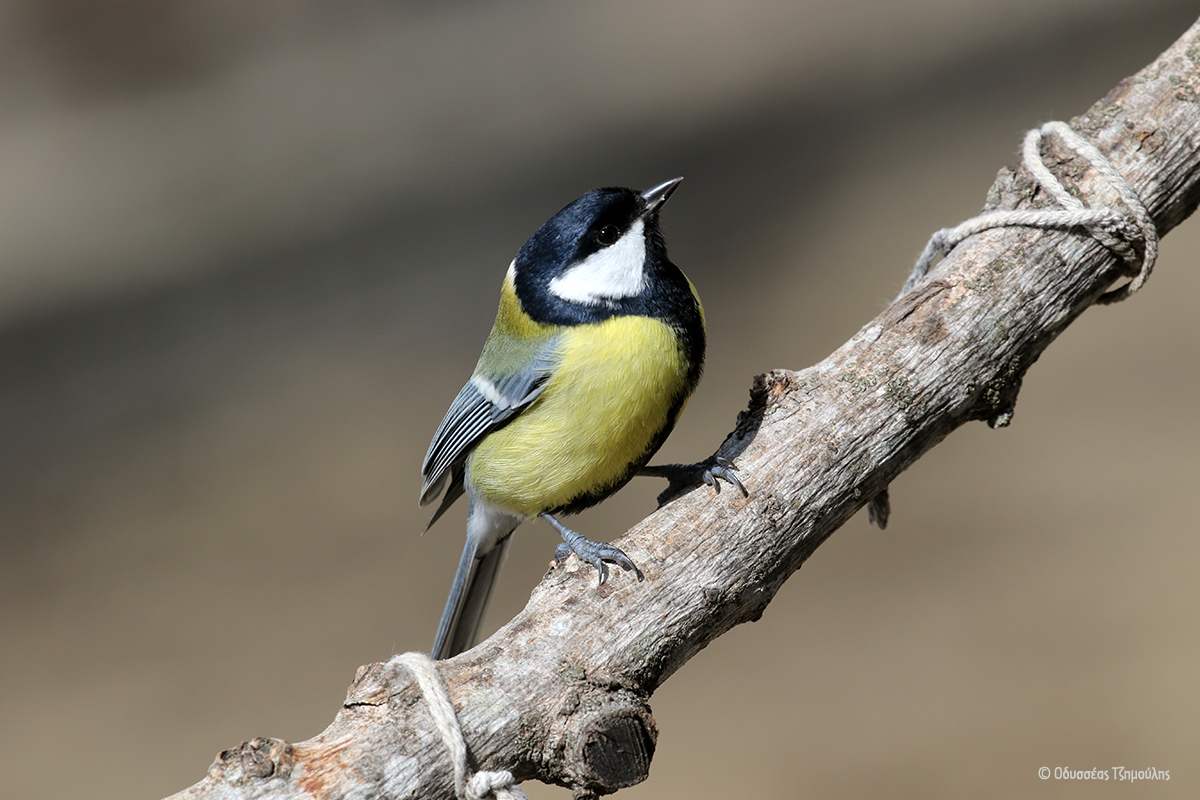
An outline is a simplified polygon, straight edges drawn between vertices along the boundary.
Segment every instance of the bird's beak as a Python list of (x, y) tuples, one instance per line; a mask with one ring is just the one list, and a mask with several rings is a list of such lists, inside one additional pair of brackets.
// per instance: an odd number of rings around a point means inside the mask
[(646, 218), (652, 217), (667, 200), (684, 178), (680, 177), (666, 181), (643, 192), (641, 196), (646, 206), (642, 216)]

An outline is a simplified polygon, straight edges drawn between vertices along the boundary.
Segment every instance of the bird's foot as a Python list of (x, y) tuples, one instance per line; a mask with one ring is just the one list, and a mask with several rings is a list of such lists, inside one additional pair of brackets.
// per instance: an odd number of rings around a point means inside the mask
[(748, 497), (748, 492), (737, 475), (737, 469), (731, 460), (714, 455), (704, 461), (692, 464), (672, 464), (642, 467), (639, 474), (666, 478), (669, 482), (668, 486), (657, 498), (660, 507), (685, 491), (703, 483), (713, 488), (718, 494), (721, 488), (720, 481), (724, 480), (736, 488), (744, 497)]
[(592, 565), (598, 572), (600, 586), (608, 580), (608, 563), (616, 564), (626, 571), (631, 571), (635, 573), (639, 582), (644, 580), (643, 573), (623, 551), (610, 544), (591, 541), (575, 531), (566, 527), (548, 513), (539, 515), (555, 528), (563, 538), (563, 542), (557, 546), (555, 553), (555, 562), (562, 563), (572, 552), (583, 561)]

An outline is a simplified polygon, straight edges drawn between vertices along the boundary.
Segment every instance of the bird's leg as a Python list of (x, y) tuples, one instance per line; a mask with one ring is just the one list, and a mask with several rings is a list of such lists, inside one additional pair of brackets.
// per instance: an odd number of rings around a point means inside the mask
[(564, 540), (555, 550), (555, 561), (562, 563), (572, 552), (583, 561), (595, 567), (598, 572), (600, 585), (604, 584), (608, 578), (607, 562), (616, 564), (626, 571), (634, 571), (640, 583), (644, 578), (643, 573), (622, 550), (609, 544), (591, 541), (577, 532), (566, 527), (548, 513), (541, 513), (540, 516), (557, 530)]
[(748, 492), (736, 474), (736, 468), (731, 460), (714, 455), (704, 461), (692, 464), (671, 464), (641, 467), (640, 475), (666, 478), (669, 482), (668, 487), (656, 498), (660, 507), (683, 492), (703, 483), (714, 488), (715, 492), (720, 493), (720, 481), (724, 480), (740, 491), (744, 497), (748, 497)]

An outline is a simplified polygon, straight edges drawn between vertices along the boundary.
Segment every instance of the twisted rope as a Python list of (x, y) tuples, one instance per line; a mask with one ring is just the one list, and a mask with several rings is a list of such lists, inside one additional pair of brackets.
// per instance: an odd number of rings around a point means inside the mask
[(469, 772), (467, 747), (456, 714), (432, 660), (425, 653), (409, 652), (391, 658), (391, 663), (404, 667), (414, 676), (430, 710), (431, 716), (442, 738), (453, 765), (456, 796), (461, 800), (528, 800), (527, 796), (516, 784), (510, 771), (480, 771), (473, 774)]
[[(924, 278), (938, 257), (947, 255), (955, 246), (970, 236), (992, 228), (1016, 226), (1055, 229), (1086, 228), (1091, 235), (1126, 261), (1136, 272), (1128, 283), (1099, 297), (1097, 303), (1108, 304), (1124, 300), (1136, 293), (1149, 277), (1158, 253), (1158, 234), (1146, 208), (1127, 181), (1092, 143), (1061, 121), (1052, 121), (1026, 133), (1022, 149), (1024, 166), (1033, 175), (1039, 186), (1059, 204), (1059, 209), (986, 212), (955, 226), (933, 233), (899, 294), (904, 294)], [(1123, 213), (1111, 208), (1091, 208), (1067, 191), (1041, 159), (1041, 139), (1052, 134), (1058, 135), (1066, 145), (1088, 161), (1119, 196), (1127, 211)], [(1140, 260), (1132, 244), (1141, 241), (1143, 250)]]

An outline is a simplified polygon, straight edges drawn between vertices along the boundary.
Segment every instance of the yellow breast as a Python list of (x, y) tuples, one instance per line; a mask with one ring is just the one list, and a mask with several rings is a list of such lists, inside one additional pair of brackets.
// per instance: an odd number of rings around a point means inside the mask
[(528, 516), (569, 504), (581, 496), (610, 488), (627, 476), (631, 464), (644, 462), (649, 447), (680, 410), (673, 407), (687, 391), (688, 366), (671, 329), (662, 322), (643, 317), (620, 316), (599, 323), (568, 328), (561, 339), (559, 367), (536, 402), (507, 425), (484, 438), (468, 459), (468, 478), (475, 492), (487, 500)]

